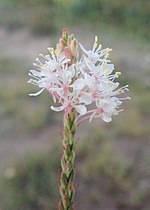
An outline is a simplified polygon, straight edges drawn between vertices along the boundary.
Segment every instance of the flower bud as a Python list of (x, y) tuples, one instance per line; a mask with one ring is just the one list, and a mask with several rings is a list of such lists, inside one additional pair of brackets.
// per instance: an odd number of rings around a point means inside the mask
[(74, 57), (76, 56), (77, 48), (77, 42), (75, 38), (71, 41), (70, 46), (71, 55)]
[(61, 38), (59, 41), (59, 46), (61, 50), (62, 51), (63, 51), (66, 45), (65, 41)]
[(68, 29), (67, 28), (63, 28), (62, 35), (62, 39), (67, 42), (68, 36)]

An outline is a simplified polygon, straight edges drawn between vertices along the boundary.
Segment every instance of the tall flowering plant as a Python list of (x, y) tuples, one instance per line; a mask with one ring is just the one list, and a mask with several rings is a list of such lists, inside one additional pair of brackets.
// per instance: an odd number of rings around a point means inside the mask
[(37, 96), (45, 90), (49, 92), (53, 99), (55, 106), (51, 104), (51, 109), (56, 112), (64, 111), (64, 119), (63, 138), (62, 142), (63, 146), (63, 154), (61, 160), (61, 172), (59, 186), (60, 195), (61, 197), (58, 208), (60, 210), (74, 210), (74, 197), (75, 193), (74, 182), (75, 173), (74, 169), (75, 159), (75, 142), (74, 138), (76, 133), (76, 129), (83, 120), (88, 119), (90, 123), (94, 118), (99, 118), (106, 122), (110, 122), (113, 115), (117, 115), (123, 109), (118, 109), (122, 103), (122, 101), (129, 98), (120, 97), (120, 95), (128, 90), (128, 85), (121, 87), (119, 83), (115, 81), (121, 73), (114, 71), (114, 66), (109, 58), (109, 53), (113, 50), (109, 48), (102, 49), (102, 45), (98, 43), (98, 39), (96, 35), (92, 49), (90, 50), (85, 49), (76, 39), (73, 34), (69, 35), (67, 29), (64, 29), (61, 37), (55, 49), (53, 48), (48, 48), (49, 54), (46, 55), (40, 54), (41, 59), (37, 58), (34, 64), (37, 70), (30, 70), (29, 74), (32, 78), (28, 82), (37, 86), (41, 89), (38, 92), (30, 94), (30, 96)]

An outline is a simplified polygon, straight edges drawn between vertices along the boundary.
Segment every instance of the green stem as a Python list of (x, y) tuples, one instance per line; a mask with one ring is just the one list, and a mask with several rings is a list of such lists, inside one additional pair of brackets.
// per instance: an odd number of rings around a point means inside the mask
[(60, 199), (58, 210), (74, 210), (74, 204), (73, 204), (75, 192), (74, 185), (75, 172), (74, 168), (75, 160), (75, 146), (74, 137), (76, 132), (75, 119), (76, 115), (75, 114), (75, 110), (71, 110), (73, 111), (67, 115), (64, 116), (64, 125), (63, 136), (64, 134), (63, 143), (63, 155), (61, 159), (61, 168), (62, 172), (61, 172), (59, 189), (61, 197), (61, 201)]

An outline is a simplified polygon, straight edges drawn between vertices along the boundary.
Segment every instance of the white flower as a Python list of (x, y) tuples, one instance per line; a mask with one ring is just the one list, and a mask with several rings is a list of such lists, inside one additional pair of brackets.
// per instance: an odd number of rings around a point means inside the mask
[(102, 64), (95, 65), (90, 59), (85, 57), (84, 60), (86, 65), (89, 70), (90, 73), (96, 77), (99, 77), (105, 75), (103, 76), (107, 76), (112, 73), (114, 69), (114, 65), (106, 62), (100, 63)]
[(45, 55), (40, 54), (41, 57), (45, 59), (45, 61), (43, 64), (38, 58), (36, 59), (37, 63), (34, 63), (34, 67), (35, 65), (38, 69), (38, 71), (36, 70), (30, 70), (29, 76), (33, 77), (35, 79), (31, 79), (27, 82), (38, 86), (42, 89), (36, 93), (30, 94), (28, 95), (32, 96), (36, 96), (40, 94), (44, 89), (47, 89), (49, 92), (52, 86), (53, 88), (55, 85), (55, 84), (59, 83), (58, 78), (58, 76), (61, 70), (62, 66), (64, 66), (64, 64), (67, 64), (70, 60), (65, 58), (64, 54), (63, 53), (59, 54), (56, 54), (53, 48), (48, 48), (50, 55)]
[(57, 81), (58, 83), (58, 80), (56, 74), (55, 74), (49, 70), (42, 71), (30, 70), (29, 76), (33, 77), (35, 79), (31, 79), (27, 82), (38, 86), (40, 87), (38, 88), (42, 88), (41, 90), (35, 93), (31, 94), (28, 95), (32, 96), (36, 96), (40, 94), (44, 89), (48, 89), (53, 86)]
[[(51, 69), (51, 71), (58, 69), (63, 65), (69, 62), (71, 60), (67, 58), (66, 58), (64, 53), (59, 53), (55, 50), (52, 48), (47, 48), (50, 54), (49, 55), (45, 55), (45, 56), (42, 54), (39, 55), (46, 60), (44, 65), (39, 66), (42, 67), (43, 70), (47, 69), (45, 68)], [(40, 61), (39, 63), (41, 63)]]
[(102, 45), (100, 45), (102, 44), (98, 45), (98, 38), (99, 37), (95, 36), (95, 42), (94, 42), (92, 50), (86, 50), (83, 46), (82, 44), (79, 44), (81, 49), (86, 57), (91, 60), (94, 64), (97, 62), (102, 62), (107, 60), (109, 63), (109, 59), (108, 61), (107, 58), (109, 54), (110, 51), (111, 53), (112, 49), (108, 48), (102, 50)]
[(78, 113), (82, 116), (82, 115), (86, 114), (86, 112), (87, 110), (85, 105), (80, 104), (79, 97), (79, 91), (75, 90), (73, 90), (69, 95), (68, 93), (68, 97), (63, 96), (62, 94), (61, 99), (62, 106), (57, 107), (51, 106), (51, 109), (58, 112), (59, 111), (65, 110), (66, 113), (69, 113), (74, 107)]
[(96, 104), (97, 108), (93, 114), (90, 119), (91, 122), (92, 118), (95, 118), (100, 117), (102, 119), (106, 122), (110, 122), (112, 120), (112, 116), (118, 114), (120, 110), (118, 112), (117, 108), (119, 108), (119, 107), (122, 103), (118, 98), (114, 97), (111, 98), (98, 100)]
[[(116, 115), (120, 112), (119, 108), (123, 100), (129, 98), (118, 98), (118, 95), (128, 91), (128, 86), (119, 87), (119, 83), (114, 80), (120, 75), (120, 72), (115, 72), (114, 66), (108, 58), (109, 53), (112, 49), (107, 48), (103, 50), (101, 45), (99, 45), (97, 37), (95, 37), (95, 41), (92, 50), (87, 50), (80, 44), (81, 49), (83, 54), (80, 58), (76, 59), (74, 63), (71, 63), (71, 61), (66, 54), (66, 47), (63, 52), (59, 53), (59, 51), (52, 48), (48, 48), (49, 52), (49, 55), (41, 55), (42, 59), (44, 59), (44, 62), (41, 62), (37, 57), (36, 61), (38, 62), (33, 64), (37, 67), (37, 70), (30, 70), (29, 74), (32, 78), (28, 82), (33, 84), (39, 87), (40, 91), (29, 95), (34, 96), (39, 95), (42, 91), (46, 89), (50, 93), (52, 97), (54, 102), (58, 104), (57, 106), (52, 105), (51, 109), (57, 112), (64, 110), (66, 113), (70, 113), (74, 108), (78, 114), (77, 116), (76, 123), (79, 124), (83, 120), (88, 118), (90, 122), (95, 118), (101, 118), (104, 122), (109, 122), (112, 120), (112, 116)], [(79, 51), (77, 46), (77, 53), (79, 56)]]

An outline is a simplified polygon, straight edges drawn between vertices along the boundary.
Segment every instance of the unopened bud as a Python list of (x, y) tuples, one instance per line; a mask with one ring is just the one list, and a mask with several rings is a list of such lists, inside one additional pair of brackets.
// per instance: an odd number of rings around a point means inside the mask
[(62, 39), (66, 42), (67, 42), (68, 36), (68, 29), (67, 28), (63, 28), (62, 35)]
[(71, 42), (72, 41), (70, 36), (69, 35), (67, 42), (67, 47), (70, 48)]
[(73, 56), (75, 56), (77, 51), (77, 43), (76, 39), (73, 39), (70, 44), (70, 49), (72, 57)]
[(63, 51), (66, 45), (65, 40), (62, 39), (62, 37), (59, 41), (59, 47), (61, 51)]

